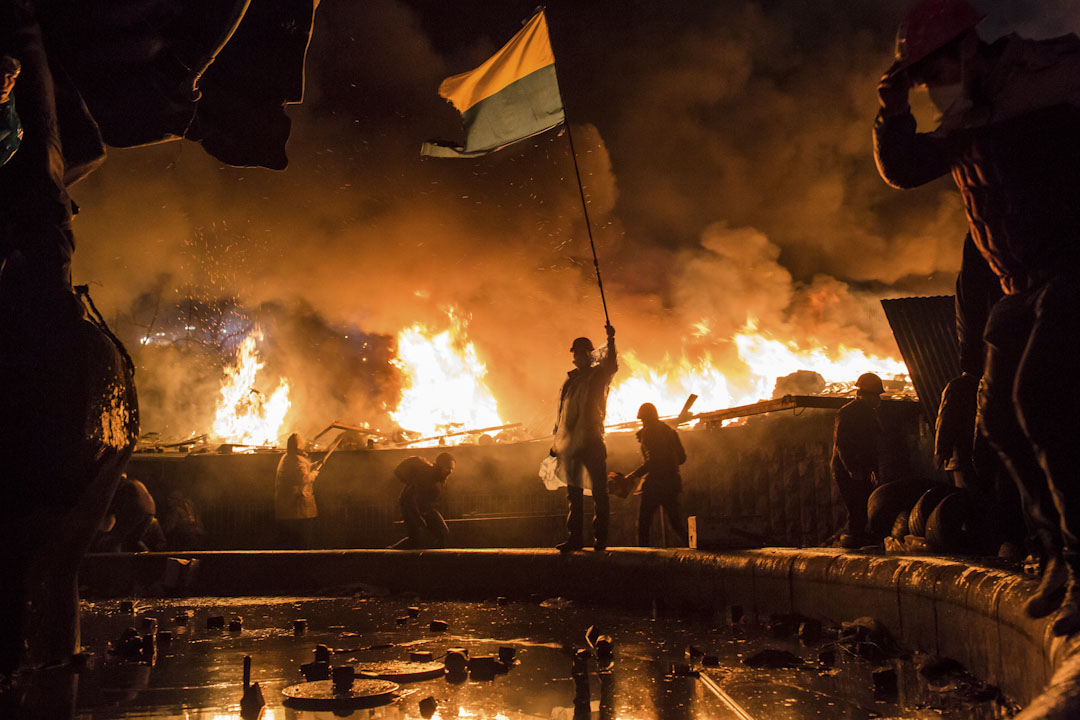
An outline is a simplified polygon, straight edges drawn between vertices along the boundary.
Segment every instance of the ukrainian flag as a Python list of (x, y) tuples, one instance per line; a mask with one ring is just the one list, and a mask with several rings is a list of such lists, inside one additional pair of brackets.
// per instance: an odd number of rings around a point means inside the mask
[(466, 138), (464, 146), (438, 141), (424, 143), (421, 154), (438, 157), (472, 157), (486, 154), (550, 129), (564, 122), (564, 111), (555, 71), (554, 56), (550, 43), (545, 15), (541, 9), (500, 51), (474, 70), (445, 79), (439, 87), (439, 94), (453, 104), (462, 115)]

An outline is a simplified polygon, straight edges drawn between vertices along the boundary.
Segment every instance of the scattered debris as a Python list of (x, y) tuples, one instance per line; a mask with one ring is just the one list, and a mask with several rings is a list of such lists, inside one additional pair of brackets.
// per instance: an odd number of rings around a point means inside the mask
[(443, 620), (432, 620), (429, 626), (429, 630), (436, 632), (442, 632), (448, 630), (448, 622)]
[(419, 702), (419, 711), (421, 715), (425, 720), (429, 720), (434, 716), (437, 706), (435, 699), (431, 696), (426, 697)]
[(308, 625), (308, 620), (303, 618), (294, 619), (293, 628), (294, 635), (301, 635), (306, 633)]
[(873, 693), (875, 700), (882, 702), (896, 702), (898, 695), (898, 679), (895, 667), (883, 667), (875, 669), (872, 673)]
[(775, 648), (765, 648), (743, 658), (741, 663), (754, 668), (793, 668), (802, 667), (805, 663), (801, 658), (788, 651)]
[(259, 684), (251, 682), (251, 656), (245, 656), (243, 662), (243, 694), (240, 703), (242, 720), (254, 720), (258, 718), (265, 703)]
[(468, 665), (468, 650), (464, 648), (450, 648), (447, 652), (444, 658), (444, 665), (448, 673), (457, 675), (465, 672)]
[(212, 616), (208, 616), (206, 620), (206, 630), (212, 630), (223, 629), (225, 626), (225, 618), (221, 615), (214, 615)]

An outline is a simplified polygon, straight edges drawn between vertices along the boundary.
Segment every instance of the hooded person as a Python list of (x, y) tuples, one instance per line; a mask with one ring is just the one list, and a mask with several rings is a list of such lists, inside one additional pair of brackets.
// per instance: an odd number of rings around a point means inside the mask
[(599, 362), (594, 362), (592, 341), (584, 337), (575, 338), (570, 348), (576, 369), (569, 371), (560, 392), (559, 408), (553, 432), (554, 437), (551, 454), (559, 459), (559, 470), (566, 479), (569, 509), (567, 519), (568, 539), (556, 547), (564, 553), (583, 548), (584, 498), (584, 474), (588, 473), (594, 506), (593, 530), (595, 550), (603, 550), (607, 547), (609, 518), (609, 501), (607, 488), (606, 447), (604, 441), (604, 423), (608, 393), (612, 379), (618, 369), (613, 326), (606, 325), (607, 347)]
[[(1045, 561), (1041, 582), (1025, 608), (1032, 617), (1042, 617), (1061, 607), (1052, 632), (1064, 636), (1080, 631), (1080, 490), (1073, 476), (1080, 463), (1080, 287), (1080, 71), (1080, 39), (1073, 35), (1037, 41), (1009, 35), (987, 45), (974, 32), (982, 17), (966, 0), (925, 0), (912, 8), (898, 33), (896, 61), (879, 82), (880, 109), (874, 127), (875, 158), (881, 175), (894, 188), (914, 188), (951, 173), (963, 199), (974, 243), (1000, 283), (1005, 296), (994, 305), (986, 325), (987, 358), (980, 388), (978, 425), (1010, 469), (1023, 497), (1052, 497), (1060, 516), (1059, 527), (1043, 534)], [(907, 102), (910, 88), (924, 84), (943, 117), (933, 132), (919, 132)], [(1045, 475), (1016, 472), (1016, 453), (1034, 453)]]
[(313, 465), (304, 449), (304, 443), (298, 434), (294, 433), (288, 437), (286, 452), (279, 461), (275, 478), (275, 514), (279, 531), (279, 544), (282, 548), (311, 549), (315, 523), (318, 513), (314, 493), (314, 484), (320, 469)]
[(449, 452), (443, 452), (437, 456), (434, 463), (418, 456), (407, 457), (395, 468), (394, 476), (405, 485), (399, 499), (403, 519), (409, 535), (393, 545), (393, 549), (419, 549), (431, 547), (445, 547), (449, 536), (448, 527), (438, 508), (438, 503), (447, 481), (456, 468), (456, 460)]
[(637, 416), (643, 426), (637, 433), (644, 461), (642, 465), (627, 475), (627, 481), (643, 477), (637, 527), (638, 546), (645, 547), (650, 545), (649, 536), (653, 517), (658, 509), (663, 508), (664, 513), (677, 534), (683, 546), (689, 545), (688, 530), (679, 502), (679, 496), (682, 488), (679, 467), (688, 459), (676, 430), (660, 420), (656, 407), (651, 403), (644, 403), (639, 409)]

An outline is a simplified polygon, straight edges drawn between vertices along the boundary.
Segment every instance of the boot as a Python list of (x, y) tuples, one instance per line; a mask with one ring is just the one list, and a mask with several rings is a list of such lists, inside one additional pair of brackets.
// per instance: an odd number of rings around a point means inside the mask
[(1069, 572), (1063, 557), (1058, 553), (1049, 553), (1044, 564), (1040, 582), (1032, 596), (1028, 599), (1024, 606), (1025, 614), (1029, 617), (1035, 619), (1046, 617), (1055, 611), (1061, 603), (1064, 592), (1069, 579)]
[(1078, 559), (1070, 558), (1062, 563), (1067, 567), (1067, 580), (1064, 597), (1059, 607), (1057, 616), (1052, 627), (1052, 633), (1056, 636), (1070, 636), (1080, 631), (1080, 572), (1078, 572)]
[(556, 545), (556, 549), (563, 553), (567, 553), (577, 551), (583, 549), (583, 543), (580, 537), (578, 538), (570, 537), (565, 541)]

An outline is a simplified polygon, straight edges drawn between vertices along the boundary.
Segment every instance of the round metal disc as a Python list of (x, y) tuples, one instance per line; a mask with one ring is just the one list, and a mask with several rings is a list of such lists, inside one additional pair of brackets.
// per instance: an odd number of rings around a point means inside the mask
[(369, 707), (391, 701), (395, 692), (400, 688), (398, 684), (384, 680), (358, 677), (354, 680), (351, 690), (343, 693), (335, 692), (333, 680), (325, 680), (302, 683), (286, 687), (282, 691), (286, 704), (300, 708), (323, 709), (343, 709), (363, 707)]
[(366, 663), (356, 668), (357, 675), (369, 678), (375, 678), (397, 682), (415, 682), (444, 676), (445, 670), (444, 665), (439, 662), (419, 662), (396, 660)]

